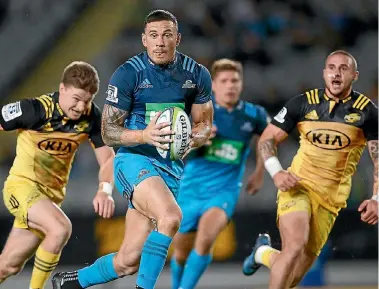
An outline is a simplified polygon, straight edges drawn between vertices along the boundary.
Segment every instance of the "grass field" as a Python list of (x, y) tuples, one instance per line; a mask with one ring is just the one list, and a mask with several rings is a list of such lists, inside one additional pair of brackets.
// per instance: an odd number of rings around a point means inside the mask
[[(308, 287), (302, 288), (297, 286), (297, 289), (318, 289), (322, 288), (327, 289), (378, 289), (378, 266), (377, 262), (368, 262), (351, 261), (347, 262), (333, 262), (328, 264), (326, 271), (326, 279), (329, 285), (325, 287), (318, 287), (316, 288)], [(254, 276), (248, 277), (242, 276), (240, 264), (229, 264), (221, 265), (212, 265), (200, 281), (196, 289), (267, 289), (268, 285), (269, 271), (264, 268), (260, 269)], [(31, 271), (29, 266), (23, 272), (0, 285), (1, 289), (17, 289), (28, 288)], [(136, 274), (104, 285), (92, 287), (98, 289), (134, 289)], [(166, 268), (162, 273), (160, 278), (155, 289), (171, 289), (170, 271)], [(71, 271), (79, 268), (58, 267), (58, 271)], [(50, 282), (45, 289), (52, 289)]]

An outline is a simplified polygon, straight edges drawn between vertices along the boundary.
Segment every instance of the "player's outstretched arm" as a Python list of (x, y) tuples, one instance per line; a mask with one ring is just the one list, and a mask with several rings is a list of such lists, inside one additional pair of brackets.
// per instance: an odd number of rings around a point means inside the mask
[[(46, 116), (46, 112), (41, 102), (41, 97), (36, 99), (25, 99), (12, 103), (7, 104), (1, 107), (0, 108), (0, 131), (10, 131), (22, 128), (25, 129), (30, 129), (38, 126), (44, 123)], [(41, 96), (47, 98), (48, 100), (48, 96)], [(49, 109), (47, 105), (45, 109)]]
[(213, 119), (213, 106), (211, 100), (207, 102), (202, 104), (194, 104), (193, 103), (191, 113), (193, 125), (192, 123), (192, 138), (191, 142), (190, 147), (195, 148), (203, 146), (207, 141), (211, 135), (211, 131)]
[(114, 181), (113, 176), (113, 163), (115, 155), (113, 149), (107, 146), (102, 146), (94, 149), (95, 154), (100, 167), (99, 172), (99, 187), (96, 195), (93, 201), (93, 205), (96, 213), (98, 213), (101, 217), (105, 218), (109, 218), (113, 216), (114, 211), (115, 207), (114, 202), (112, 195)]
[(283, 169), (277, 157), (277, 145), (281, 142), (288, 137), (288, 133), (273, 124), (269, 124), (262, 134), (258, 143), (258, 148), (263, 159), (265, 167), (270, 174), (274, 181), (276, 187), (282, 191), (286, 191), (290, 189), (295, 186), (300, 179), (295, 175), (291, 173), (284, 170)]

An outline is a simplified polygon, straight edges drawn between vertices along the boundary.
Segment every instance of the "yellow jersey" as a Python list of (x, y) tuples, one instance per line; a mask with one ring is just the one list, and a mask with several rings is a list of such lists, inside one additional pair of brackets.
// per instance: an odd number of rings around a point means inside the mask
[(314, 89), (307, 92), (290, 100), (274, 118), (272, 123), (288, 133), (296, 126), (300, 134), (300, 146), (289, 169), (301, 178), (299, 185), (319, 200), (320, 204), (333, 212), (337, 212), (342, 208), (346, 207), (346, 201), (350, 194), (352, 177), (368, 140), (378, 140), (378, 111), (376, 106), (364, 95), (356, 91), (352, 91), (351, 95), (338, 103), (326, 96), (325, 89)]
[(16, 156), (8, 177), (16, 176), (28, 179), (48, 188), (54, 191), (63, 190), (67, 183), (73, 160), (80, 143), (88, 139), (94, 147), (99, 147), (104, 146), (101, 135), (101, 111), (93, 102), (78, 120), (72, 120), (67, 117), (62, 110), (59, 104), (59, 92), (43, 95), (33, 99), (26, 99), (13, 103), (7, 104), (1, 108), (0, 123), (4, 130), (18, 130), (17, 144), (16, 149)]

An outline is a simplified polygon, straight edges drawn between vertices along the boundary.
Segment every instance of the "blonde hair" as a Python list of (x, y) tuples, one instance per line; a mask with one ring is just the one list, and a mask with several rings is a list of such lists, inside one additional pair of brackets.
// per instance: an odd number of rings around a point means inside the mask
[(217, 75), (219, 72), (226, 71), (234, 71), (240, 74), (240, 75), (242, 79), (243, 72), (243, 68), (241, 63), (240, 62), (225, 58), (217, 60), (213, 63), (211, 69), (211, 75), (213, 80)]
[(341, 54), (346, 56), (350, 58), (352, 60), (354, 69), (356, 72), (358, 69), (357, 62), (354, 56), (348, 52), (344, 50), (337, 50), (335, 51), (334, 51), (328, 55), (327, 59), (332, 56), (337, 54)]

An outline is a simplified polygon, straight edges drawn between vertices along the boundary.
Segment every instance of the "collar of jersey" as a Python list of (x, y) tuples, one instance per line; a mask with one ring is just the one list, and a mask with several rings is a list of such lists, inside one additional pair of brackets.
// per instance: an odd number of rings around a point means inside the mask
[[(353, 95), (354, 95), (354, 90), (352, 90), (350, 95), (342, 100), (342, 103), (345, 103), (351, 100)], [(326, 95), (325, 91), (324, 89), (324, 93), (323, 95), (325, 100), (330, 101), (334, 101), (334, 100), (330, 98)]]
[(174, 58), (170, 63), (163, 67), (159, 65), (154, 64), (152, 60), (149, 57), (146, 51), (145, 50), (144, 56), (145, 60), (149, 65), (151, 67), (154, 69), (158, 70), (167, 69), (171, 69), (175, 67), (178, 57), (178, 52), (175, 53), (175, 57)]
[[(241, 100), (239, 100), (235, 107), (230, 111), (231, 112), (233, 112), (237, 110), (241, 110), (243, 106), (243, 101)], [(229, 112), (228, 110), (225, 108), (221, 106), (216, 102), (215, 97), (213, 97), (213, 102), (214, 100), (215, 106), (216, 108), (220, 109), (220, 108), (225, 110)]]
[(53, 98), (55, 102), (57, 110), (60, 115), (61, 118), (62, 116), (62, 122), (63, 120), (64, 124), (68, 122), (70, 120), (64, 112), (60, 105), (59, 104), (59, 92), (55, 92), (53, 95)]

